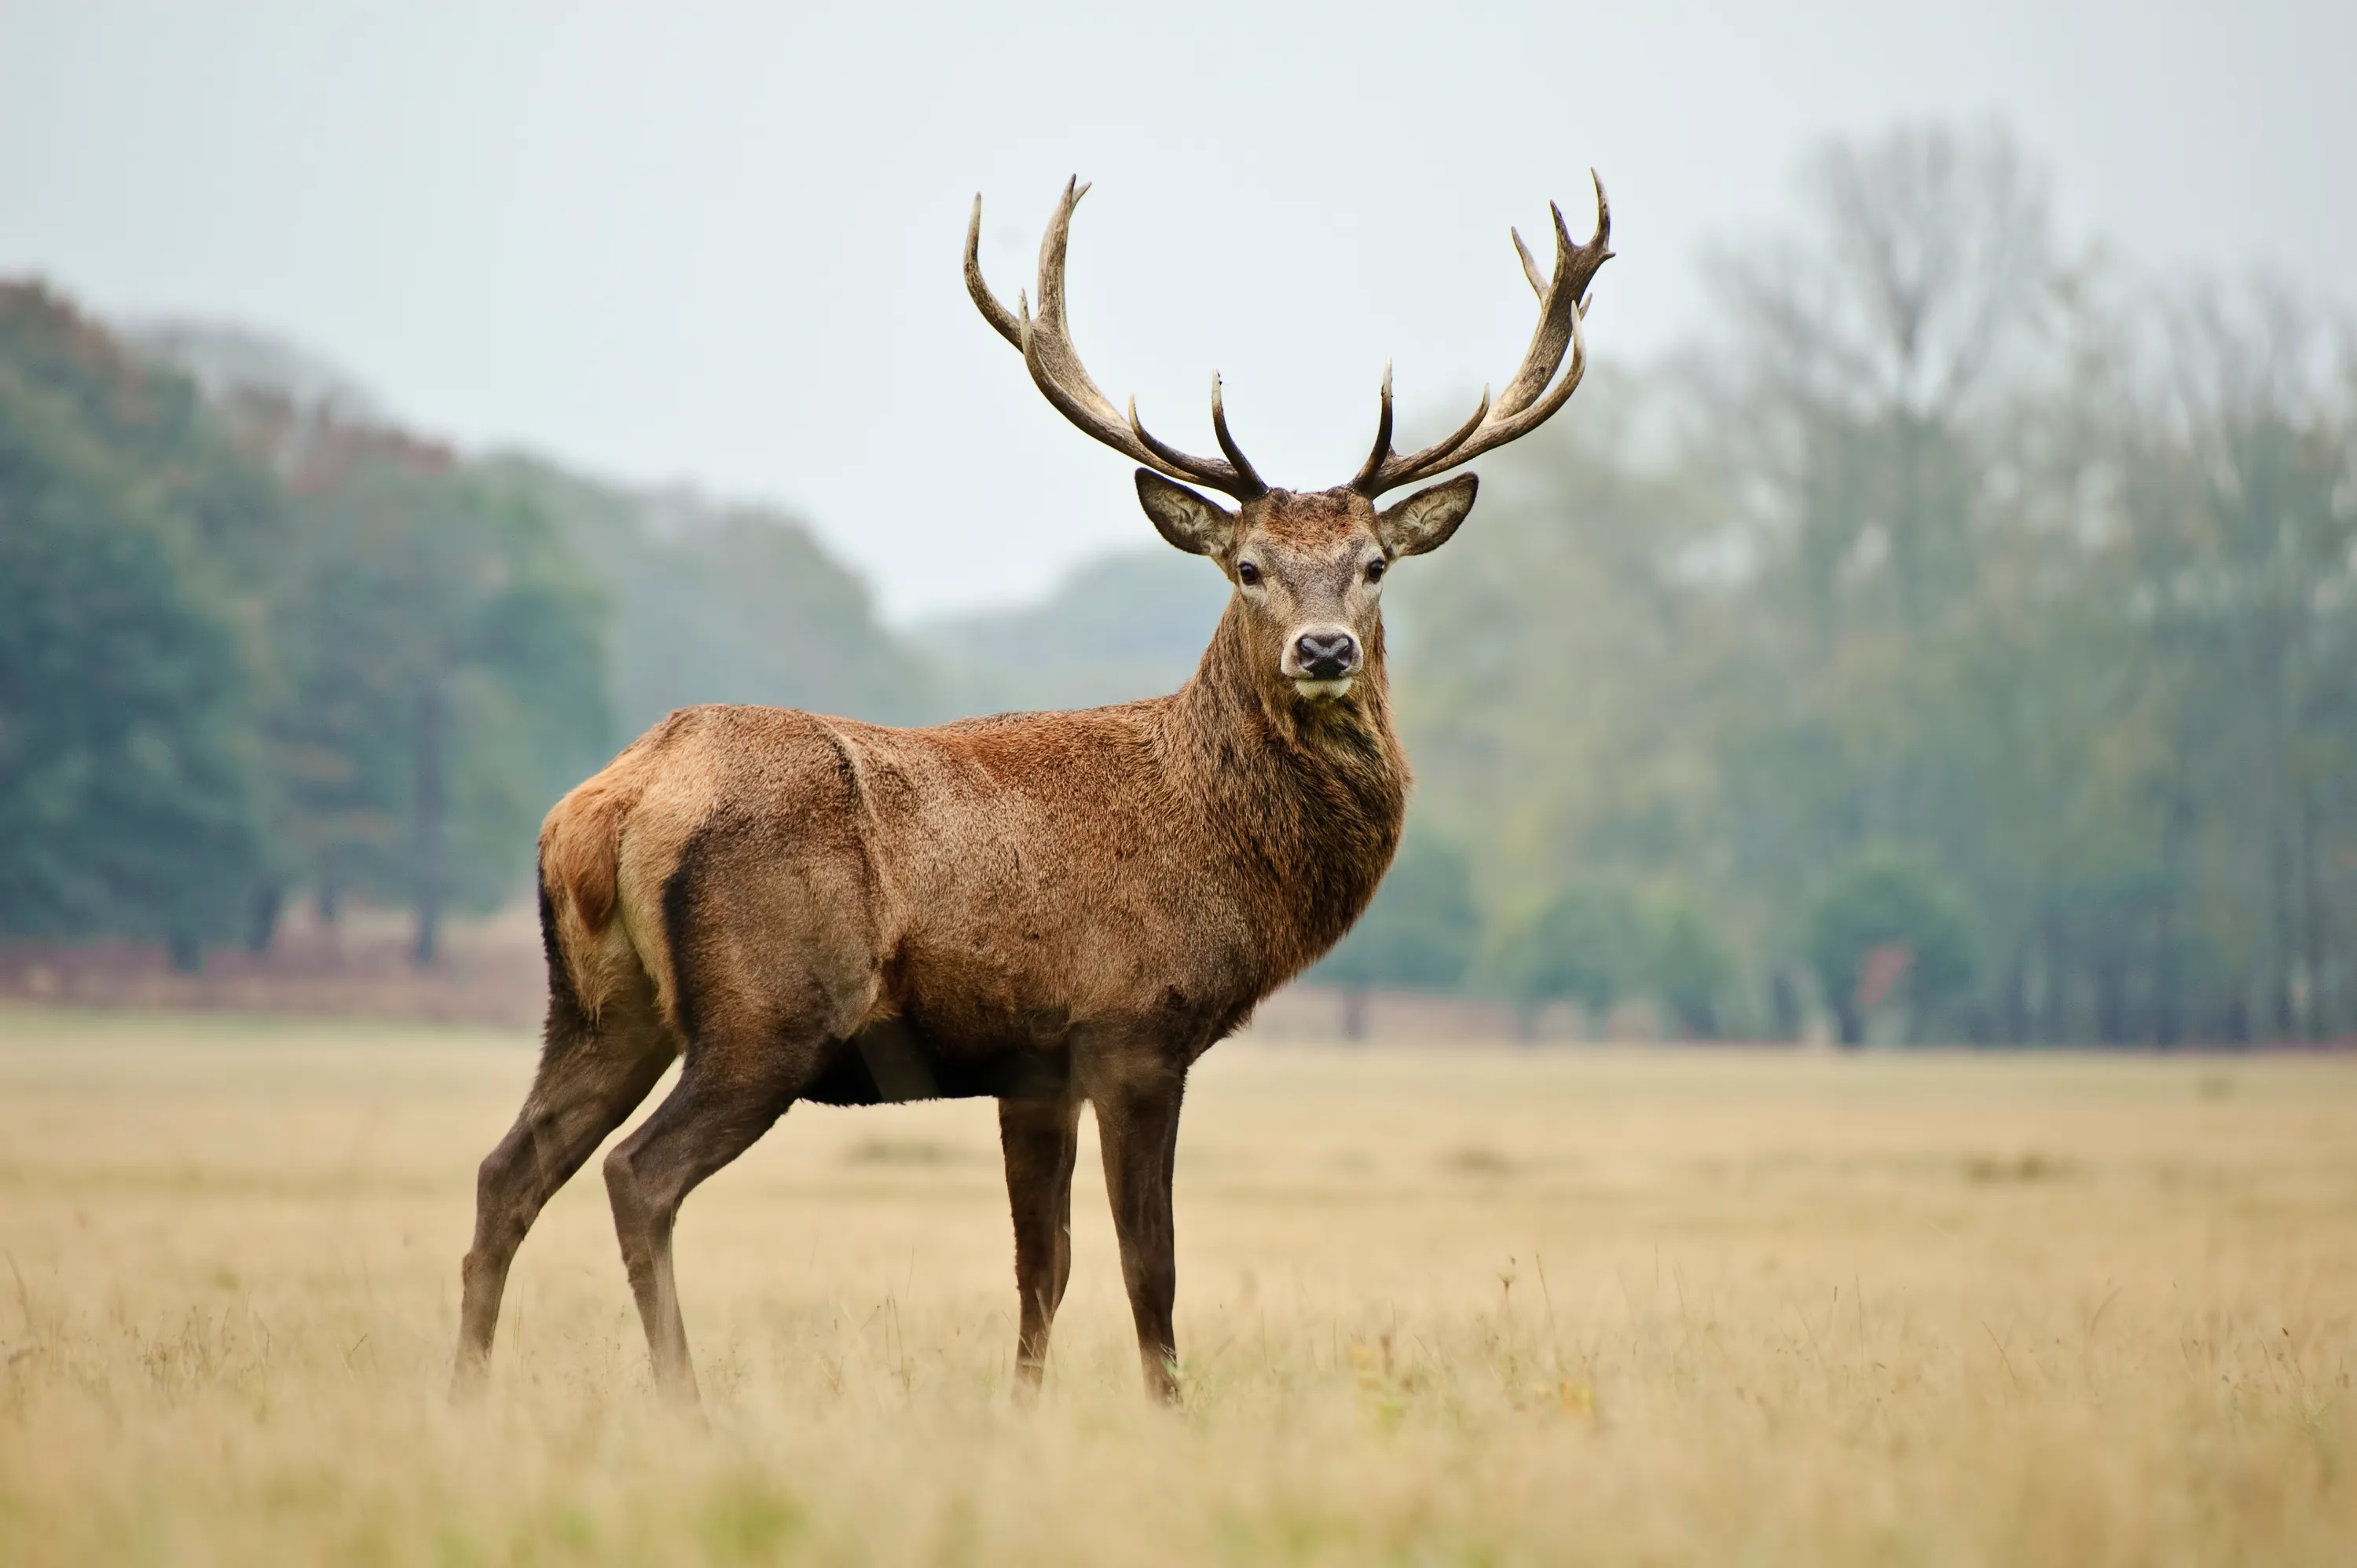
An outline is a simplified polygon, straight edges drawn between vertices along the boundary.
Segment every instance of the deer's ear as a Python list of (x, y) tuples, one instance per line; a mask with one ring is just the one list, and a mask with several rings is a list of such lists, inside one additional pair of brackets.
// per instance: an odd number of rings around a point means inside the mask
[(1425, 553), (1445, 543), (1471, 511), (1479, 484), (1477, 477), (1468, 473), (1445, 483), (1426, 488), (1380, 511), (1376, 522), (1376, 533), (1388, 553), (1394, 557)]
[(1235, 517), (1190, 488), (1177, 484), (1145, 467), (1136, 470), (1135, 482), (1141, 505), (1159, 533), (1173, 546), (1191, 553), (1216, 556), (1227, 546)]

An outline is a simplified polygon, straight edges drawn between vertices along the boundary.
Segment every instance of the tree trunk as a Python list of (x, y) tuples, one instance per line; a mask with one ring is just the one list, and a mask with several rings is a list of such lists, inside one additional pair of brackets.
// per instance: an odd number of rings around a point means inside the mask
[(2072, 965), (2074, 955), (2056, 918), (2050, 917), (2047, 922), (2044, 945), (2044, 983), (2040, 1010), (2040, 1036), (2042, 1044), (2064, 1044), (2070, 1027), (2068, 1009)]
[(2001, 986), (1996, 1027), (2000, 1044), (2018, 1046), (2029, 1042), (2030, 1032), (2029, 992), (2030, 982), (2028, 947), (2026, 943), (2016, 949)]
[(2127, 1008), (2127, 979), (2124, 966), (2115, 954), (2107, 954), (2093, 966), (2095, 1036), (2100, 1044), (2111, 1047), (2126, 1044)]
[(2306, 779), (2298, 782), (2302, 923), (2300, 1007), (2301, 1038), (2310, 1043), (2320, 1042), (2330, 1036), (2325, 908), (2319, 875), (2323, 849), (2319, 840), (2314, 793)]
[(263, 885), (256, 889), (249, 908), (245, 946), (249, 952), (256, 954), (266, 953), (274, 944), (276, 929), (284, 906), (285, 893), (285, 885), (273, 881)]
[(2161, 850), (2162, 886), (2157, 910), (2153, 948), (2153, 1043), (2161, 1049), (2172, 1049), (2181, 1043), (2183, 1002), (2179, 929), (2181, 865), (2192, 809), (2181, 792), (2174, 792), (2165, 813)]
[(414, 743), (413, 875), (413, 898), (415, 919), (414, 963), (423, 969), (436, 961), (446, 886), (445, 869), (447, 822), (446, 751), (447, 711), (439, 682), (429, 681), (419, 693)]
[(1787, 1043), (1798, 1040), (1802, 1036), (1803, 1024), (1802, 1004), (1798, 989), (1786, 971), (1780, 968), (1773, 972), (1770, 984), (1770, 997), (1774, 1038)]
[(1836, 999), (1835, 1013), (1839, 1044), (1845, 1048), (1856, 1048), (1863, 1046), (1865, 1039), (1864, 1017), (1854, 997)]

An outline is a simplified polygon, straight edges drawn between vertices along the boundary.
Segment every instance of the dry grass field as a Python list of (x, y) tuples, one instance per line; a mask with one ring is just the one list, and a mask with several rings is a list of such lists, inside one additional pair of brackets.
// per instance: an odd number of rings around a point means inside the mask
[(2334, 1058), (2149, 1059), (1224, 1047), (1200, 1069), (1181, 1144), (1178, 1196), (1184, 1414), (1144, 1404), (1092, 1155), (1076, 1196), (1076, 1274), (1041, 1406), (1012, 1408), (1010, 1249), (987, 1104), (797, 1112), (689, 1204), (681, 1229), (681, 1283), (708, 1395), (702, 1423), (655, 1405), (594, 1171), (560, 1195), (518, 1261), (490, 1400), (461, 1412), (442, 1398), (476, 1161), (506, 1124), (532, 1064), (522, 1036), (422, 1027), (0, 1011), (0, 1563), (2283, 1563), (2357, 1562), (2357, 1063)]

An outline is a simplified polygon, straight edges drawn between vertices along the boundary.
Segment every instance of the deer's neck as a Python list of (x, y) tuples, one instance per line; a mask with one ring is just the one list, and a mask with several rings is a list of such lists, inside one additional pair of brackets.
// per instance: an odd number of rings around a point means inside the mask
[(1370, 640), (1363, 668), (1344, 699), (1313, 703), (1300, 698), (1274, 668), (1260, 669), (1232, 600), (1194, 677), (1173, 697), (1168, 714), (1170, 765), (1184, 775), (1179, 786), (1206, 809), (1208, 829), (1240, 889), (1270, 969), (1264, 989), (1272, 989), (1323, 954), (1346, 931), (1370, 900), (1398, 844), (1409, 780), (1406, 760), (1392, 725), (1380, 628)]

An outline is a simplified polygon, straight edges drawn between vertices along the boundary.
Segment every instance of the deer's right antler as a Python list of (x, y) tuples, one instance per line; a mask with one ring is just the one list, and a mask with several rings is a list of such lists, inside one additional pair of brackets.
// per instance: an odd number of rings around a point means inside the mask
[(1065, 310), (1066, 254), (1072, 210), (1089, 188), (1075, 178), (1069, 182), (1042, 239), (1038, 280), (1039, 315), (1032, 317), (1027, 298), (1018, 292), (1018, 310), (1010, 313), (991, 293), (978, 264), (982, 199), (976, 195), (966, 242), (964, 273), (969, 293), (989, 325), (1023, 354), (1033, 379), (1048, 400), (1075, 425), (1103, 444), (1169, 478), (1203, 485), (1243, 502), (1265, 494), (1268, 489), (1236, 445), (1225, 421), (1220, 380), (1215, 373), (1211, 394), (1213, 431), (1225, 459), (1200, 457), (1181, 451), (1153, 436), (1139, 421), (1133, 396), (1125, 417), (1100, 391), (1084, 368), (1071, 338)]
[[(1435, 445), (1406, 456), (1394, 453), (1391, 444), (1394, 418), (1391, 375), (1387, 366), (1382, 388), (1378, 434), (1369, 458), (1349, 487), (1372, 499), (1400, 486), (1436, 475), (1531, 432), (1559, 410), (1580, 383), (1587, 365), (1581, 325), (1587, 288), (1604, 261), (1609, 259), (1609, 209), (1599, 177), (1591, 171), (1597, 199), (1597, 225), (1586, 245), (1573, 246), (1559, 206), (1551, 206), (1556, 242), (1555, 267), (1551, 278), (1544, 276), (1518, 232), (1510, 231), (1525, 275), (1541, 302), (1539, 323), (1521, 366), (1493, 403), (1486, 388), (1472, 417)], [(1549, 391), (1568, 349), (1570, 367)]]

